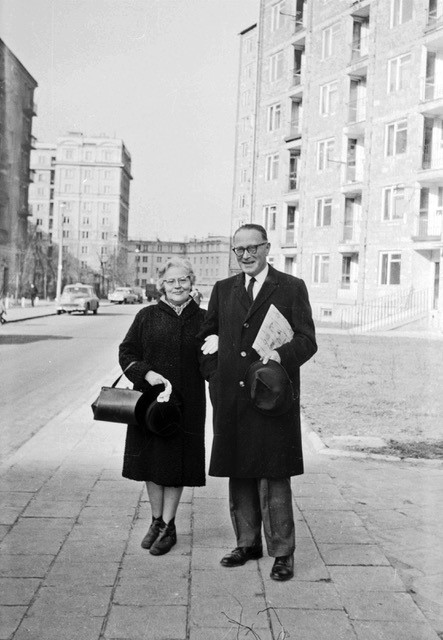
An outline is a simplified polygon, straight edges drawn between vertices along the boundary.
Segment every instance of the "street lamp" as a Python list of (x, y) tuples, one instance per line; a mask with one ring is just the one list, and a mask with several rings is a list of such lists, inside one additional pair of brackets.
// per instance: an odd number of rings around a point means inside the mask
[(59, 208), (59, 243), (58, 262), (57, 273), (56, 296), (56, 301), (60, 303), (61, 293), (62, 278), (63, 258), (63, 228), (64, 212), (66, 207), (66, 203), (61, 202)]

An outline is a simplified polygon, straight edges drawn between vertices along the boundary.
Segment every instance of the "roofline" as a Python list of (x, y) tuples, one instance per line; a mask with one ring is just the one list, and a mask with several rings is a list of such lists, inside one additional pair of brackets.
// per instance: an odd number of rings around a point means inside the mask
[(20, 67), (25, 73), (28, 77), (35, 85), (34, 89), (39, 86), (37, 81), (23, 64), (1, 38), (0, 39), (0, 45), (3, 45), (8, 53)]

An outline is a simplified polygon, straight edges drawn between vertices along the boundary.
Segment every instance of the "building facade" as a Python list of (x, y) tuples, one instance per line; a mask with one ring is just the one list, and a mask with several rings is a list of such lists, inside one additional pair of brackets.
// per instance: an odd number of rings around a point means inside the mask
[(31, 164), (34, 174), (34, 182), (30, 191), (31, 218), (39, 235), (48, 238), (50, 244), (62, 246), (64, 265), (64, 282), (71, 281), (95, 282), (103, 294), (117, 284), (125, 284), (127, 277), (126, 247), (128, 232), (129, 198), (131, 175), (131, 157), (122, 140), (105, 137), (88, 137), (80, 133), (71, 133), (58, 139), (56, 144), (37, 143), (31, 155)]
[[(232, 220), (247, 219), (265, 225), (271, 242), (270, 261), (279, 269), (302, 277), (307, 283), (316, 318), (340, 320), (349, 309), (387, 299), (421, 300), (439, 322), (443, 301), (443, 287), (440, 276), (442, 249), (443, 175), (443, 0), (261, 0), (259, 24), (253, 29), (257, 34), (256, 63), (257, 67), (256, 98), (253, 111), (255, 150), (252, 159), (253, 197), (241, 214), (238, 200), (233, 202)], [(241, 33), (241, 51), (246, 52), (248, 31)], [(234, 194), (241, 189), (238, 170), (235, 176)], [(241, 141), (238, 137), (236, 148), (237, 163), (241, 157)], [(240, 57), (240, 77), (244, 76), (245, 59)], [(239, 104), (243, 89), (239, 84)]]
[(128, 282), (135, 286), (139, 286), (144, 288), (148, 285), (156, 284), (160, 266), (168, 259), (176, 257), (186, 258), (191, 262), (196, 278), (195, 286), (205, 298), (208, 298), (215, 282), (229, 276), (230, 242), (230, 237), (210, 235), (205, 238), (191, 238), (182, 242), (174, 241), (148, 240), (132, 240), (128, 242), (128, 271), (130, 275)]
[(0, 293), (18, 296), (23, 294), (27, 285), (24, 281), (27, 252), (28, 205), (28, 188), (32, 178), (30, 170), (30, 153), (34, 140), (32, 133), (32, 119), (36, 114), (36, 107), (34, 103), (34, 91), (37, 86), (36, 81), (1, 39), (0, 41)]

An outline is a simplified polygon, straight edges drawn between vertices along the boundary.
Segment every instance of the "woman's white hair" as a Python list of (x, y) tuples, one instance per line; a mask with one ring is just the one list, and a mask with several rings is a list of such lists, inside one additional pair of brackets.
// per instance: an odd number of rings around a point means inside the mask
[(158, 291), (165, 295), (165, 291), (163, 283), (165, 274), (170, 268), (175, 267), (182, 268), (186, 270), (187, 274), (190, 278), (191, 285), (195, 284), (196, 279), (191, 262), (187, 259), (178, 257), (169, 259), (163, 263), (159, 269), (157, 279), (158, 277), (156, 286)]

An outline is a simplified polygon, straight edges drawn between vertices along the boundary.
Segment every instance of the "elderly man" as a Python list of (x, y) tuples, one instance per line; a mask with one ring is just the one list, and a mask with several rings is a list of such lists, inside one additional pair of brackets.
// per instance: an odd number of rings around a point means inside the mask
[[(270, 246), (265, 229), (261, 225), (245, 224), (233, 236), (233, 248), (242, 273), (216, 283), (211, 296), (205, 321), (200, 336), (204, 341), (202, 370), (208, 381), (214, 416), (214, 434), (209, 472), (212, 476), (229, 477), (229, 496), (231, 517), (238, 547), (222, 558), (221, 564), (226, 567), (240, 566), (249, 560), (261, 558), (263, 554), (261, 532), (262, 525), (269, 555), (275, 559), (270, 576), (276, 580), (289, 580), (294, 574), (295, 532), (290, 477), (303, 473), (303, 463), (300, 426), (299, 391), (300, 386), (299, 369), (317, 350), (314, 327), (306, 287), (302, 280), (276, 270), (267, 262)], [(245, 380), (248, 369), (260, 357), (252, 346), (271, 304), (286, 318), (293, 331), (292, 339), (264, 356), (263, 365), (272, 359), (281, 364), (292, 382), (291, 402), (283, 415), (262, 412), (251, 402), (250, 391)]]

